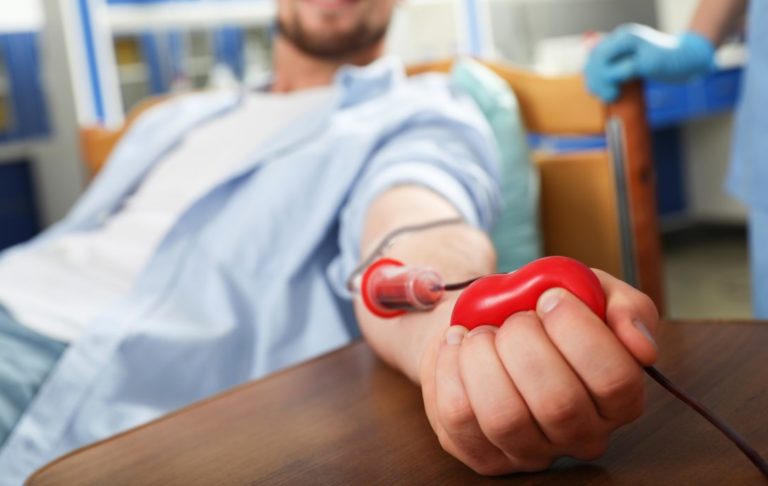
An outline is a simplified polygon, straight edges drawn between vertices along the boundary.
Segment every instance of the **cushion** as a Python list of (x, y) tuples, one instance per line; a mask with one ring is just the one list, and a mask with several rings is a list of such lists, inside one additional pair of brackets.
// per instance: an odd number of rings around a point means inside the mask
[(538, 210), (539, 192), (538, 174), (531, 158), (524, 124), (519, 109), (517, 99), (509, 85), (489, 68), (473, 59), (461, 59), (455, 63), (451, 75), (452, 83), (472, 97), (490, 124), (496, 139), (501, 157), (501, 186), (503, 201), (500, 216), (492, 234), (492, 239), (498, 255), (498, 271), (509, 272), (541, 256), (541, 247)]

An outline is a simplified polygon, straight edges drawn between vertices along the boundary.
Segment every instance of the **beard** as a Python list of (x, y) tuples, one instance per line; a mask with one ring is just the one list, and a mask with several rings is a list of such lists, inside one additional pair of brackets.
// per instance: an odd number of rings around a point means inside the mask
[(294, 17), (294, 22), (288, 26), (282, 19), (278, 19), (277, 26), (279, 34), (304, 53), (321, 59), (334, 60), (343, 59), (381, 41), (387, 33), (388, 22), (381, 26), (373, 27), (361, 23), (355, 29), (345, 33), (326, 36), (313, 34), (306, 31), (298, 17)]

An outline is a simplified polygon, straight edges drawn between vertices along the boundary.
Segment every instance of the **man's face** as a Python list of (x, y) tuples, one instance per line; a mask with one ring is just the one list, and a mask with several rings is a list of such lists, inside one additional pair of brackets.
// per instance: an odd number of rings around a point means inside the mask
[(278, 0), (278, 21), (281, 34), (299, 49), (311, 55), (326, 59), (339, 59), (355, 53), (380, 41), (386, 33), (394, 7), (398, 0)]

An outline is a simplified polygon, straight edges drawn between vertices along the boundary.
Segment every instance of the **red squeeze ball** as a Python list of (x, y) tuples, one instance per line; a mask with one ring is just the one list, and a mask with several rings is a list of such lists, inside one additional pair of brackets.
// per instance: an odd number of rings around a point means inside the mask
[(535, 310), (540, 295), (550, 288), (560, 287), (569, 291), (586, 304), (596, 315), (605, 321), (605, 295), (597, 276), (584, 264), (571, 258), (559, 256), (552, 256), (536, 260), (511, 273), (490, 275), (480, 278), (467, 287), (460, 295), (452, 312), (451, 325), (461, 325), (471, 329), (483, 325), (501, 326), (507, 318), (516, 313), (524, 311)]

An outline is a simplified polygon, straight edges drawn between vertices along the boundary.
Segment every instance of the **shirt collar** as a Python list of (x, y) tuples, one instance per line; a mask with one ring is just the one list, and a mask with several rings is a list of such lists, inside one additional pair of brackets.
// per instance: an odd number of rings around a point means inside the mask
[(405, 78), (405, 70), (401, 60), (394, 56), (385, 56), (366, 66), (343, 66), (336, 74), (334, 82), (339, 88), (340, 94), (340, 107), (345, 108), (376, 97), (388, 91)]
[[(397, 57), (392, 55), (387, 55), (365, 66), (346, 65), (341, 67), (335, 75), (333, 83), (339, 93), (339, 108), (346, 108), (379, 96), (388, 91), (406, 78), (404, 63)], [(247, 86), (242, 86), (242, 96), (251, 90), (262, 91), (268, 91), (272, 83), (272, 77), (270, 73), (265, 79)]]

